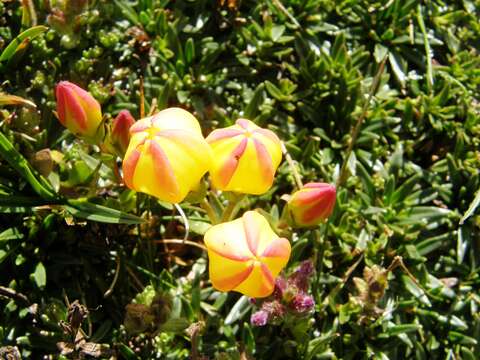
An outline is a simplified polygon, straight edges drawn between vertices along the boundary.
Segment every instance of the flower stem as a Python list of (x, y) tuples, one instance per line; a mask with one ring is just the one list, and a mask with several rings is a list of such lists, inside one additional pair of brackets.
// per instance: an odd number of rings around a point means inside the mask
[(177, 239), (163, 239), (159, 240), (153, 240), (154, 243), (174, 244), (187, 245), (188, 245), (199, 248), (205, 251), (207, 251), (207, 248), (202, 244), (194, 242), (189, 240)]
[(237, 206), (242, 199), (244, 198), (245, 194), (238, 194), (232, 193), (233, 197), (233, 199), (229, 201), (229, 202), (223, 213), (221, 220), (221, 222), (223, 222), (230, 221), (236, 214), (237, 210)]
[(286, 160), (294, 179), (296, 185), (299, 190), (303, 187), (303, 183), (300, 175), (295, 164), (286, 147), (284, 143), (285, 142), (281, 142), (281, 147), (283, 155), (284, 155)]
[(342, 185), (346, 179), (347, 175), (347, 165), (360, 131), (360, 129), (366, 116), (369, 106), (374, 95), (376, 91), (382, 75), (384, 70), (385, 64), (388, 58), (388, 55), (383, 58), (380, 64), (379, 68), (374, 78), (369, 91), (368, 97), (362, 108), (362, 112), (355, 125), (352, 131), (351, 136), (346, 153), (336, 184), (337, 189)]
[(184, 223), (185, 228), (185, 232), (183, 240), (184, 242), (188, 239), (190, 228), (188, 219), (182, 208), (178, 205), (180, 204), (174, 204), (175, 207), (181, 216)]
[(216, 212), (212, 206), (211, 205), (209, 201), (205, 198), (201, 203), (200, 201), (200, 206), (206, 213), (212, 225), (218, 224), (219, 222), (219, 220)]

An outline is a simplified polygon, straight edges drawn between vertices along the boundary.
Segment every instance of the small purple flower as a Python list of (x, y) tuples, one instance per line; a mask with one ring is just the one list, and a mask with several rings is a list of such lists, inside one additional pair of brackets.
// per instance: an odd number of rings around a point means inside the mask
[(306, 260), (300, 264), (300, 265), (295, 271), (289, 278), (288, 281), (289, 285), (293, 285), (299, 290), (303, 292), (308, 292), (309, 279), (314, 272), (314, 268), (313, 264), (311, 260)]
[(310, 260), (306, 260), (305, 262), (304, 260), (296, 270), (297, 273), (302, 274), (302, 275), (307, 277), (313, 274), (314, 270), (314, 266), (312, 261)]
[(263, 310), (260, 310), (252, 314), (250, 321), (253, 326), (264, 326), (267, 324), (268, 318), (268, 314), (267, 312)]
[(261, 309), (267, 313), (269, 317), (269, 320), (274, 321), (281, 319), (285, 316), (286, 311), (285, 307), (280, 301), (275, 300), (271, 301), (264, 302)]
[(308, 312), (312, 310), (315, 304), (315, 302), (312, 296), (300, 293), (298, 293), (293, 299), (290, 305), (295, 312), (300, 313), (304, 313)]
[(281, 300), (287, 287), (287, 282), (285, 278), (281, 276), (278, 276), (275, 281), (275, 286), (273, 294), (273, 297), (277, 300)]

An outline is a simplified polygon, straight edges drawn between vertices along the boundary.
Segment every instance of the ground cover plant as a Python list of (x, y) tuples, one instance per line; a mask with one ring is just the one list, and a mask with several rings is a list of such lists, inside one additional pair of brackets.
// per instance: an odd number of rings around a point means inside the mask
[(11, 359), (71, 358), (168, 359), (477, 359), (480, 352), (479, 279), (480, 127), (479, 115), (480, 55), (480, 1), (330, 0), (136, 0), (14, 0), (0, 2), (0, 357)]

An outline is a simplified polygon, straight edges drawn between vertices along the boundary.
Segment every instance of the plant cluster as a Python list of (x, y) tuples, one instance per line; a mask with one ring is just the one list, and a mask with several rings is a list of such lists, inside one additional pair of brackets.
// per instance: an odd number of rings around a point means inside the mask
[(395, 359), (418, 358), (475, 359), (480, 350), (479, 288), (480, 114), (479, 1), (349, 0), (269, 0), (265, 1), (149, 0), (31, 0), (0, 2), (0, 284), (0, 357), (118, 358), (307, 359)]

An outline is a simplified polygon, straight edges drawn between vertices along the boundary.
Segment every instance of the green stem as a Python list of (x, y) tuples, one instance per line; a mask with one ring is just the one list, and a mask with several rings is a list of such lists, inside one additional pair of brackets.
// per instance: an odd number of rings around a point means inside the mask
[(185, 213), (179, 204), (174, 204), (175, 207), (179, 213), (182, 218), (185, 228), (185, 232), (183, 240), (184, 242), (188, 239), (190, 228), (188, 219)]
[(286, 160), (294, 179), (296, 185), (298, 189), (301, 189), (303, 186), (302, 180), (300, 175), (295, 164), (288, 151), (284, 143), (282, 142), (281, 141), (281, 146), (282, 152)]
[(382, 75), (384, 70), (385, 64), (389, 56), (385, 56), (380, 65), (371, 85), (367, 100), (363, 106), (362, 112), (355, 125), (353, 129), (346, 153), (339, 175), (337, 179), (336, 187), (338, 188), (343, 184), (346, 179), (346, 175), (347, 165), (360, 131), (360, 129), (366, 116), (368, 108), (374, 95), (376, 91)]
[(318, 288), (320, 276), (323, 274), (323, 262), (325, 251), (325, 240), (327, 236), (329, 224), (329, 220), (328, 219), (324, 226), (322, 230), (318, 229), (313, 231), (314, 239), (314, 257), (313, 262), (316, 273), (315, 278), (313, 285), (314, 294), (318, 294)]
[(242, 199), (244, 198), (245, 194), (237, 194), (233, 193), (233, 198), (228, 204), (223, 213), (221, 220), (221, 222), (226, 222), (232, 220), (232, 217), (234, 217), (237, 211), (237, 206)]
[[(146, 237), (141, 239), (147, 243), (148, 258), (147, 256), (149, 270), (154, 272), (154, 263), (155, 253), (154, 255), (155, 248), (153, 243)], [(147, 227), (150, 227), (152, 215), (153, 214), (152, 209), (152, 199), (149, 195), (147, 199), (148, 204), (147, 219)], [(147, 232), (150, 232), (150, 229), (148, 228)]]
[(208, 200), (205, 198), (200, 204), (200, 206), (206, 213), (212, 225), (218, 224), (219, 222), (219, 220), (216, 212)]

